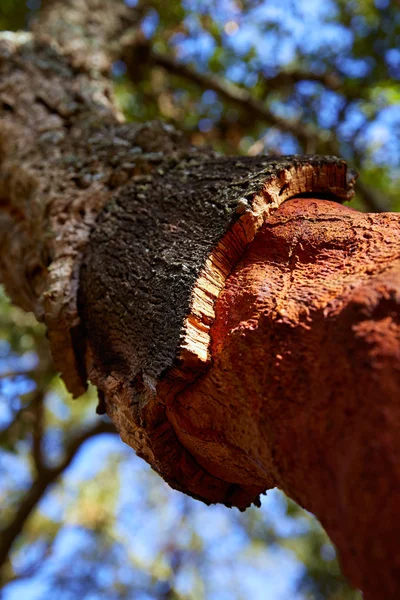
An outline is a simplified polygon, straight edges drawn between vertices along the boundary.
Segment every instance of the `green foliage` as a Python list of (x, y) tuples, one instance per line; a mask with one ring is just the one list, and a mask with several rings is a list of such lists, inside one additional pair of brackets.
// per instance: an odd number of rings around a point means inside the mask
[(9, 0), (1, 0), (0, 9), (0, 30), (17, 30), (26, 28), (30, 18), (35, 10), (41, 3), (34, 0)]

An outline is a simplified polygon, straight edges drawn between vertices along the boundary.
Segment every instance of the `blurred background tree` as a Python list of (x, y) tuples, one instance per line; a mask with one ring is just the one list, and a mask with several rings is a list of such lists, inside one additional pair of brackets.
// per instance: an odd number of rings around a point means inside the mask
[[(96, 394), (93, 389), (77, 401), (72, 401), (52, 367), (43, 328), (30, 316), (11, 306), (4, 294), (0, 295), (0, 559), (1, 597), (7, 600), (23, 597), (29, 600), (53, 598), (168, 599), (304, 599), (353, 600), (361, 596), (349, 588), (340, 572), (333, 547), (315, 519), (275, 490), (264, 497), (262, 507), (241, 513), (218, 506), (208, 507), (173, 491), (121, 442), (108, 419), (95, 416)], [(127, 120), (163, 119), (185, 130), (195, 144), (210, 144), (222, 152), (232, 154), (335, 154), (344, 157), (361, 175), (355, 207), (375, 211), (400, 209), (398, 186), (400, 178), (400, 3), (387, 0), (334, 0), (321, 3), (314, 0), (136, 0), (126, 0), (139, 17), (140, 25), (124, 34), (120, 56), (113, 66), (116, 96)], [(0, 29), (25, 29), (41, 7), (41, 0), (1, 0)]]

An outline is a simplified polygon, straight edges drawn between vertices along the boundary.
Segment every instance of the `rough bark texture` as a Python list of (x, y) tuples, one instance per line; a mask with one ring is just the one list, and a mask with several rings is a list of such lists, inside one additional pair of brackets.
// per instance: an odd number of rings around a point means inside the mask
[(198, 462), (217, 477), (225, 477), (231, 481), (267, 487), (277, 485), (300, 504), (317, 515), (339, 549), (344, 570), (351, 582), (364, 591), (366, 598), (397, 598), (400, 590), (400, 566), (398, 548), (400, 533), (399, 504), (400, 474), (399, 398), (400, 380), (400, 215), (365, 215), (326, 201), (300, 199), (287, 202), (268, 220), (228, 279), (217, 303), (212, 346), (213, 364), (206, 374), (168, 403), (167, 415), (180, 441)]
[[(264, 157), (220, 157), (208, 153), (203, 155), (194, 155), (164, 164), (146, 178), (145, 182), (124, 187), (104, 209), (91, 236), (81, 277), (81, 300), (84, 319), (92, 344), (101, 363), (128, 373), (155, 382), (167, 368), (171, 368), (177, 355), (188, 361), (188, 353), (201, 368), (209, 362), (209, 331), (215, 316), (213, 307), (228, 275), (269, 214), (288, 198), (301, 194), (322, 192), (340, 201), (351, 195), (352, 186), (347, 181), (345, 163), (334, 158), (320, 157), (281, 157), (276, 159)], [(105, 323), (99, 315), (110, 314), (110, 320)]]
[(186, 158), (157, 170), (144, 184), (126, 187), (105, 207), (90, 238), (81, 270), (80, 309), (88, 375), (104, 395), (105, 404), (123, 439), (151, 464), (172, 486), (207, 502), (219, 502), (244, 508), (257, 499), (267, 486), (221, 476), (211, 477), (207, 464), (197, 463), (179, 440), (179, 432), (172, 427), (166, 413), (167, 396), (172, 398), (210, 368), (212, 363), (211, 338), (215, 320), (215, 304), (228, 276), (270, 214), (288, 198), (301, 194), (322, 192), (341, 201), (352, 194), (353, 177), (347, 177), (345, 163), (333, 158), (235, 158), (200, 155)]
[(166, 157), (172, 161), (191, 149), (180, 134), (159, 123), (124, 126), (113, 102), (109, 82), (98, 73), (81, 71), (82, 65), (76, 68), (68, 54), (42, 36), (33, 37), (29, 34), (5, 34), (0, 35), (0, 204), (1, 208), (0, 233), (0, 268), (7, 290), (14, 302), (26, 310), (32, 310), (38, 319), (46, 322), (55, 363), (64, 376), (71, 392), (78, 396), (85, 390), (86, 379), (73, 347), (78, 343), (76, 329), (79, 321), (76, 308), (76, 295), (78, 284), (79, 258), (98, 213), (119, 187), (130, 181), (139, 182)]
[[(0, 274), (13, 301), (46, 322), (54, 358), (70, 390), (77, 395), (86, 387), (86, 373), (99, 388), (106, 410), (126, 441), (172, 485), (204, 501), (245, 508), (267, 489), (276, 485), (317, 515), (338, 547), (346, 575), (370, 600), (400, 597), (399, 519), (400, 472), (399, 399), (400, 379), (400, 217), (394, 214), (364, 215), (331, 201), (349, 198), (354, 180), (343, 162), (334, 158), (224, 158), (190, 147), (178, 133), (160, 124), (124, 125), (114, 105), (106, 75), (110, 56), (84, 36), (88, 26), (103, 30), (102, 45), (112, 44), (125, 10), (101, 29), (101, 19), (91, 17), (98, 0), (83, 2), (90, 10), (79, 12), (76, 0), (70, 0), (46, 15), (35, 35), (0, 35)], [(63, 28), (65, 6), (85, 17), (74, 22), (79, 53)]]

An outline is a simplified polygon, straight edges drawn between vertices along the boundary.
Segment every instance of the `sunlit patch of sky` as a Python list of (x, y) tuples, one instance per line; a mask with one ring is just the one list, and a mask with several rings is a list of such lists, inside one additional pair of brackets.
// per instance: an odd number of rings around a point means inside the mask
[(399, 145), (400, 133), (400, 106), (391, 106), (381, 111), (379, 118), (365, 129), (364, 134), (366, 142), (371, 149), (372, 156), (375, 163), (383, 166), (392, 165), (395, 167), (400, 165), (400, 149)]
[[(8, 353), (7, 351), (7, 355), (3, 358), (0, 357), (0, 376), (6, 373), (11, 372), (25, 372), (30, 371), (36, 368), (38, 364), (38, 358), (35, 352), (27, 352), (23, 354)], [(7, 343), (4, 343), (3, 349), (9, 347)]]
[(343, 108), (343, 101), (341, 97), (334, 93), (326, 90), (320, 100), (318, 108), (318, 117), (319, 125), (323, 128), (329, 129), (334, 126), (337, 121), (340, 110)]
[[(36, 383), (23, 374), (35, 369), (38, 364), (38, 358), (35, 352), (26, 352), (22, 354), (18, 354), (12, 351), (9, 343), (5, 340), (0, 340), (0, 429), (4, 429), (12, 420), (15, 412), (22, 407), (21, 396), (35, 390)], [(10, 373), (16, 374), (8, 377), (5, 376)]]
[(2, 451), (0, 454), (0, 478), (2, 482), (0, 489), (0, 495), (5, 483), (13, 489), (21, 490), (29, 488), (30, 482), (30, 472), (27, 464), (18, 456), (10, 452), (6, 452)]
[[(395, 77), (400, 78), (400, 49), (393, 48), (386, 51), (386, 59), (389, 65), (389, 68), (392, 76), (397, 76)], [(400, 44), (400, 35), (399, 37), (399, 46)]]
[(305, 533), (309, 530), (309, 525), (305, 518), (294, 518), (287, 515), (286, 510), (287, 501), (283, 493), (276, 489), (268, 491), (266, 495), (261, 497), (262, 503), (261, 510), (264, 515), (264, 519), (273, 526), (277, 535), (283, 537), (288, 537)]
[(11, 349), (9, 342), (5, 340), (0, 340), (0, 359), (2, 359), (7, 358), (10, 353)]
[(357, 59), (349, 57), (341, 57), (340, 62), (340, 71), (344, 74), (350, 77), (359, 78), (365, 77), (369, 73), (373, 67), (372, 61), (365, 59)]
[(300, 116), (300, 108), (288, 103), (284, 104), (280, 101), (276, 100), (272, 100), (268, 105), (273, 109), (273, 113), (289, 121), (292, 120), (297, 120)]
[(48, 590), (47, 582), (35, 579), (35, 581), (27, 584), (24, 580), (15, 582), (2, 591), (4, 600), (19, 600), (23, 599), (30, 600), (43, 600)]
[(111, 453), (118, 452), (122, 457), (132, 453), (130, 449), (122, 443), (117, 435), (104, 433), (85, 443), (80, 450), (74, 460), (73, 466), (67, 471), (67, 481), (71, 482), (83, 482), (94, 478), (101, 468), (106, 464), (107, 458)]
[[(203, 4), (202, 13), (209, 13), (222, 28), (227, 23), (237, 23), (237, 28), (232, 28), (232, 35), (226, 36), (226, 42), (239, 56), (245, 54), (251, 47), (255, 48), (259, 56), (263, 58), (265, 64), (280, 65), (287, 64), (295, 58), (297, 45), (307, 52), (314, 52), (323, 47), (332, 45), (336, 53), (349, 48), (352, 41), (352, 33), (347, 29), (331, 20), (334, 11), (334, 3), (303, 0), (294, 4), (289, 0), (283, 0), (278, 3), (265, 2), (249, 12), (245, 20), (241, 18), (241, 13), (233, 3), (226, 2), (223, 7), (218, 5), (217, 10), (214, 4)], [(187, 9), (193, 11), (185, 20), (192, 38), (184, 42), (185, 51), (182, 56), (189, 56), (195, 54), (195, 49), (192, 45), (193, 35), (198, 35), (199, 25), (197, 2), (189, 1), (185, 3)], [(216, 44), (213, 40), (209, 40), (207, 49), (210, 54)], [(271, 26), (279, 26), (279, 33), (274, 30)]]
[(44, 433), (42, 441), (42, 446), (48, 463), (50, 467), (55, 466), (62, 460), (63, 454), (65, 435), (61, 428), (53, 427), (47, 427)]
[(157, 26), (159, 22), (159, 18), (158, 13), (154, 10), (150, 10), (146, 15), (142, 21), (141, 27), (143, 32), (148, 39), (153, 35), (156, 30)]
[[(36, 576), (28, 583), (24, 582), (23, 586), (16, 584), (6, 587), (6, 599), (33, 598), (45, 598), (52, 597), (51, 582), (54, 576), (62, 570), (65, 578), (85, 575), (85, 571), (90, 567), (81, 557), (87, 552), (96, 555), (96, 541), (92, 533), (78, 527), (66, 527), (61, 530), (56, 539), (50, 556), (44, 563), (40, 578)], [(101, 569), (96, 569), (96, 579), (102, 585), (115, 581), (114, 563), (104, 562), (104, 557), (99, 556), (99, 564), (101, 561)], [(29, 563), (23, 554), (18, 557), (17, 567), (19, 561), (21, 568), (27, 568)], [(112, 548), (113, 554), (118, 553), (118, 548)], [(40, 548), (36, 548), (36, 554), (39, 554)], [(29, 551), (35, 551), (34, 545)], [(98, 598), (94, 594), (92, 598)]]
[[(220, 591), (217, 577), (222, 577), (221, 573), (230, 573), (229, 578), (232, 579), (232, 560), (238, 573), (238, 582), (250, 576), (245, 597), (264, 598), (267, 589), (270, 594), (281, 591), (281, 586), (285, 586), (286, 598), (293, 598), (294, 576), (298, 577), (304, 568), (289, 552), (267, 547), (260, 553), (255, 566), (260, 573), (247, 573), (250, 565), (243, 553), (248, 546), (248, 538), (244, 530), (235, 526), (235, 512), (220, 506), (207, 507), (196, 501), (186, 498), (166, 486), (153, 488), (154, 493), (166, 495), (163, 502), (159, 496), (156, 502), (158, 508), (153, 512), (148, 509), (145, 520), (135, 505), (138, 501), (143, 510), (143, 503), (155, 474), (148, 473), (149, 479), (143, 489), (137, 489), (130, 468), (121, 479), (122, 485), (121, 496), (120, 523), (121, 531), (143, 561), (150, 561), (159, 547), (164, 547), (173, 530), (175, 543), (185, 546), (192, 531), (179, 523), (185, 502), (190, 504), (190, 519), (191, 525), (203, 541), (209, 562), (216, 567), (209, 566), (208, 577)], [(289, 536), (289, 521), (293, 532), (294, 519), (287, 518), (285, 527), (284, 504), (279, 499), (279, 494), (273, 492), (264, 499), (265, 510), (270, 512), (271, 521), (282, 520), (282, 527)], [(286, 572), (286, 577), (281, 572)], [(241, 563), (243, 556), (245, 560)]]
[(298, 153), (300, 149), (298, 141), (290, 134), (283, 133), (275, 128), (269, 128), (265, 134), (265, 139), (266, 149), (271, 148), (272, 153), (276, 154), (280, 153), (289, 155)]
[(52, 391), (46, 394), (46, 406), (56, 417), (62, 421), (66, 421), (71, 414), (71, 410), (70, 406), (61, 399), (60, 395)]
[(21, 396), (31, 392), (35, 389), (36, 385), (32, 380), (28, 379), (23, 375), (18, 375), (14, 377), (5, 377), (0, 380), (0, 428), (6, 427), (12, 418), (15, 411), (18, 411), (21, 407)]

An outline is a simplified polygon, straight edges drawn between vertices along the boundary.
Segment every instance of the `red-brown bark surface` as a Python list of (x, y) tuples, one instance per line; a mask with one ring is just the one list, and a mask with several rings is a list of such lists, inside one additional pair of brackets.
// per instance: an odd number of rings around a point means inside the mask
[[(153, 382), (139, 374), (133, 381), (123, 374), (134, 371), (109, 360), (113, 353), (106, 337), (96, 339), (91, 332), (104, 330), (96, 294), (86, 295), (82, 320), (90, 324), (86, 364), (91, 378), (105, 394), (106, 408), (125, 441), (134, 447), (173, 486), (203, 500), (245, 508), (267, 489), (277, 486), (319, 518), (339, 550), (344, 571), (352, 583), (364, 591), (366, 599), (397, 598), (400, 591), (398, 541), (400, 537), (399, 496), (400, 470), (399, 403), (400, 371), (400, 214), (364, 214), (323, 198), (292, 198), (272, 210), (252, 240), (242, 247), (242, 255), (226, 278), (214, 306), (214, 316), (209, 327), (209, 361), (202, 367), (192, 358), (201, 344), (193, 346), (190, 353), (178, 354), (180, 360)], [(121, 340), (118, 351), (135, 365), (136, 344), (127, 350)], [(84, 275), (85, 286), (98, 284), (98, 275), (89, 272)], [(239, 240), (228, 232), (225, 242)], [(94, 236), (91, 251), (98, 247)]]
[(308, 199), (295, 199), (285, 203), (267, 222), (227, 281), (217, 303), (212, 336), (213, 365), (204, 376), (178, 396), (168, 409), (168, 415), (181, 442), (209, 472), (249, 485), (277, 485), (300, 504), (317, 515), (339, 550), (344, 571), (352, 583), (365, 592), (365, 599), (398, 598), (400, 590), (400, 521), (399, 506), (400, 472), (400, 218), (396, 215), (366, 215), (327, 201)]

